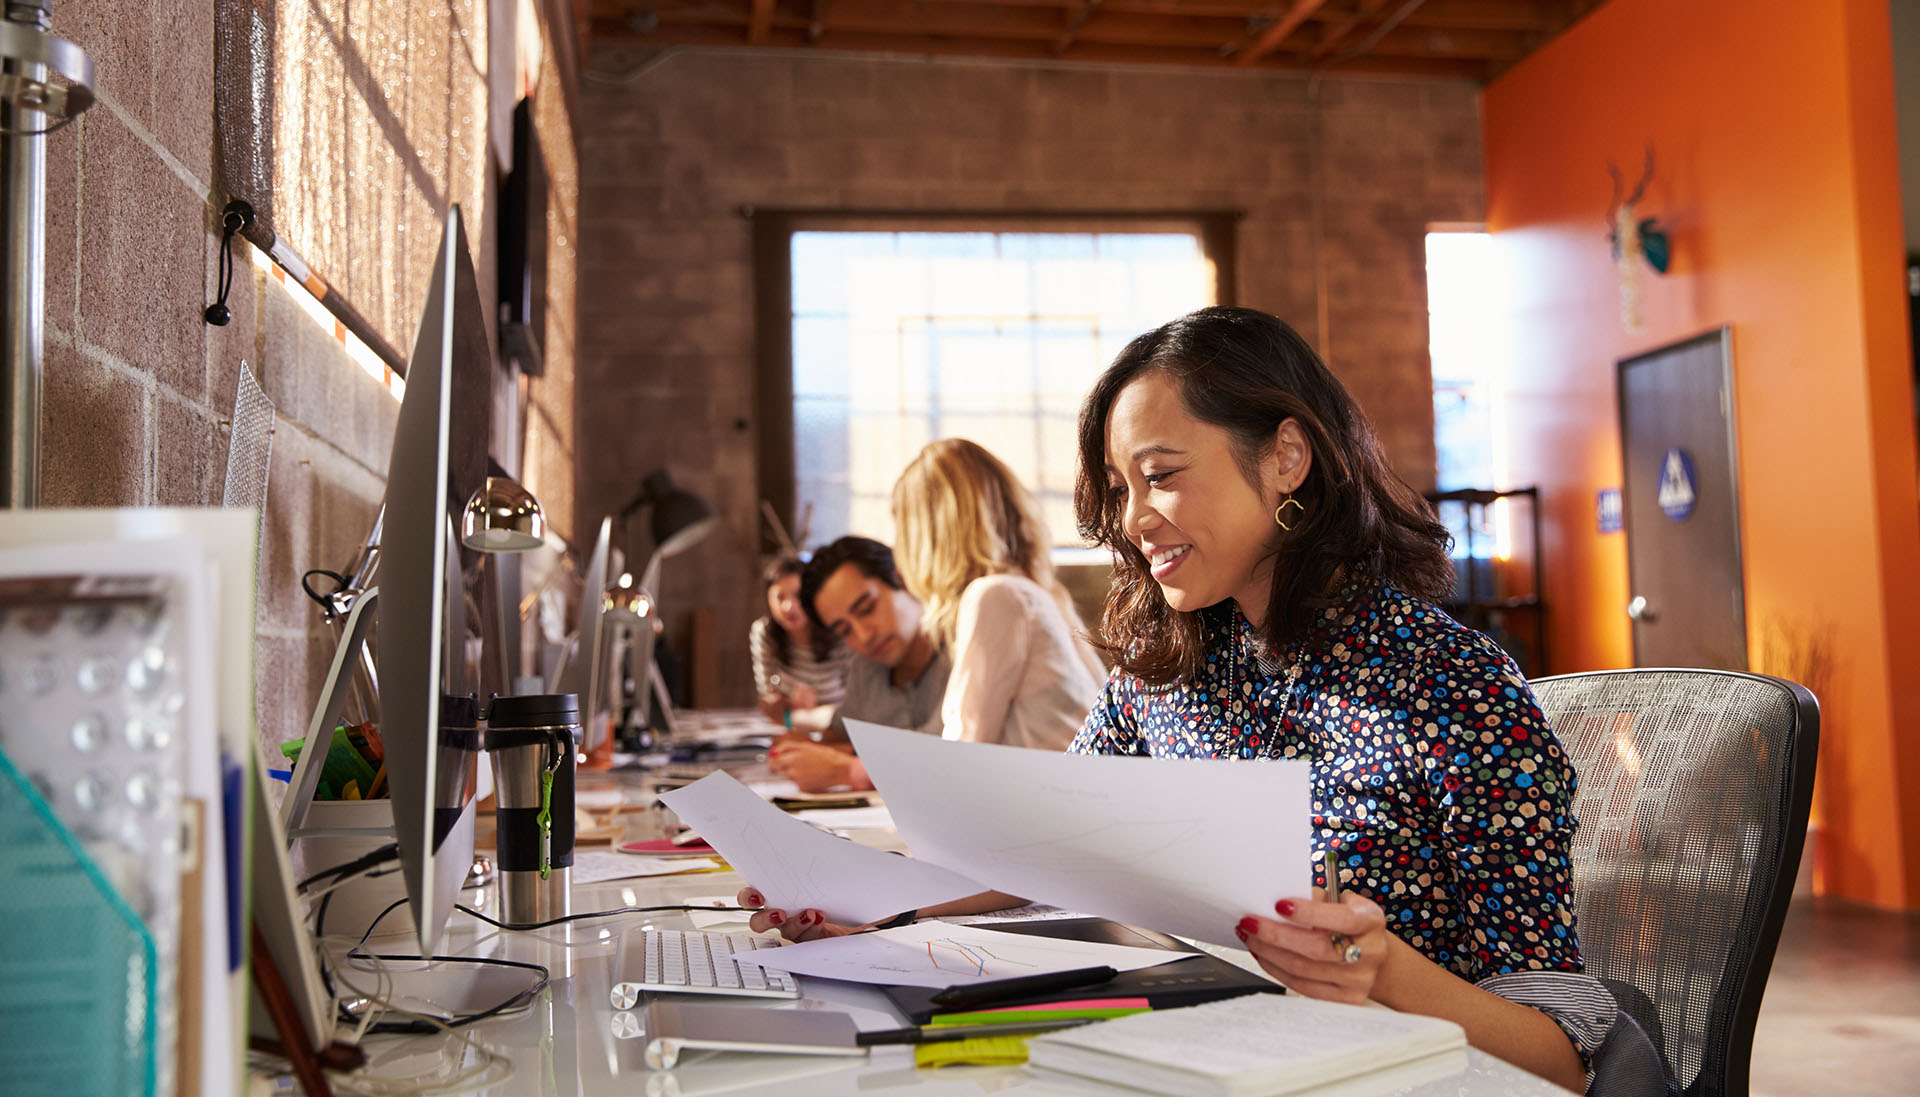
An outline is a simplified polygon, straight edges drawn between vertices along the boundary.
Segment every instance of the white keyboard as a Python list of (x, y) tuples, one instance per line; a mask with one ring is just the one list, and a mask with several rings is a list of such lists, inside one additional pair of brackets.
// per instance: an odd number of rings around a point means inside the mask
[(729, 934), (674, 930), (639, 930), (622, 935), (616, 960), (616, 980), (610, 992), (611, 1005), (618, 1010), (632, 1009), (642, 992), (672, 992), (794, 999), (801, 995), (795, 978), (789, 973), (735, 960), (733, 954), (780, 946), (779, 941), (743, 933)]

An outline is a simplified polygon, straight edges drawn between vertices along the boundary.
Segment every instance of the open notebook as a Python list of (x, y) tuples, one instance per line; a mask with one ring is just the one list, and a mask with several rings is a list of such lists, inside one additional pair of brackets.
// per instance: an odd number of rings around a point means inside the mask
[(1323, 1002), (1290, 995), (1254, 994), (1190, 1007), (1154, 1011), (1033, 1038), (1029, 1043), (1030, 1066), (1178, 1097), (1268, 1097), (1365, 1078), (1384, 1089), (1445, 1076), (1466, 1067), (1464, 1030), (1452, 1022), (1382, 1009)]

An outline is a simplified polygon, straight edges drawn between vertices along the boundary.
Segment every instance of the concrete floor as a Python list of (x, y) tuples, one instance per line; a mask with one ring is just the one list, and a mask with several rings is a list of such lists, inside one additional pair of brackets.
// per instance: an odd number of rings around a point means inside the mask
[(1751, 1067), (1752, 1097), (1910, 1097), (1920, 1093), (1920, 914), (1899, 914), (1822, 900), (1802, 900), (1790, 909), (1757, 1025)]

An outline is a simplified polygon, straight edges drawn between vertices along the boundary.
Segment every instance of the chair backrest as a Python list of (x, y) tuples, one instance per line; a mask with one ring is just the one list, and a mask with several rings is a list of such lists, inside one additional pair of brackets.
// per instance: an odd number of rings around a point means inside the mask
[(1679, 1092), (1697, 1097), (1745, 1097), (1754, 1026), (1801, 855), (1814, 775), (1818, 730), (1818, 702), (1803, 686), (1768, 676), (1718, 671), (1657, 669), (1588, 673), (1538, 679), (1532, 686), (1580, 777), (1573, 808), (1581, 823), (1573, 843), (1578, 929), (1588, 973), (1639, 992), (1616, 993), (1661, 1049)]

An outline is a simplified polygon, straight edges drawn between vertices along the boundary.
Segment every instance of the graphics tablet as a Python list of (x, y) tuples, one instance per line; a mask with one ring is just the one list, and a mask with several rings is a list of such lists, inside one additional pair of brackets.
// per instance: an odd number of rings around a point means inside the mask
[[(1272, 980), (1211, 955), (1201, 954), (1177, 964), (1122, 973), (1106, 983), (1002, 1000), (975, 1009), (1101, 998), (1145, 998), (1154, 1009), (1192, 1005), (1255, 992), (1284, 993), (1284, 988)], [(1013, 933), (1196, 953), (1196, 949), (1167, 935), (1101, 918), (1091, 917), (1021, 922), (976, 924), (975, 928)], [(914, 1024), (925, 1024), (935, 1013), (952, 1012), (931, 1004), (937, 988), (900, 986), (878, 988)]]

